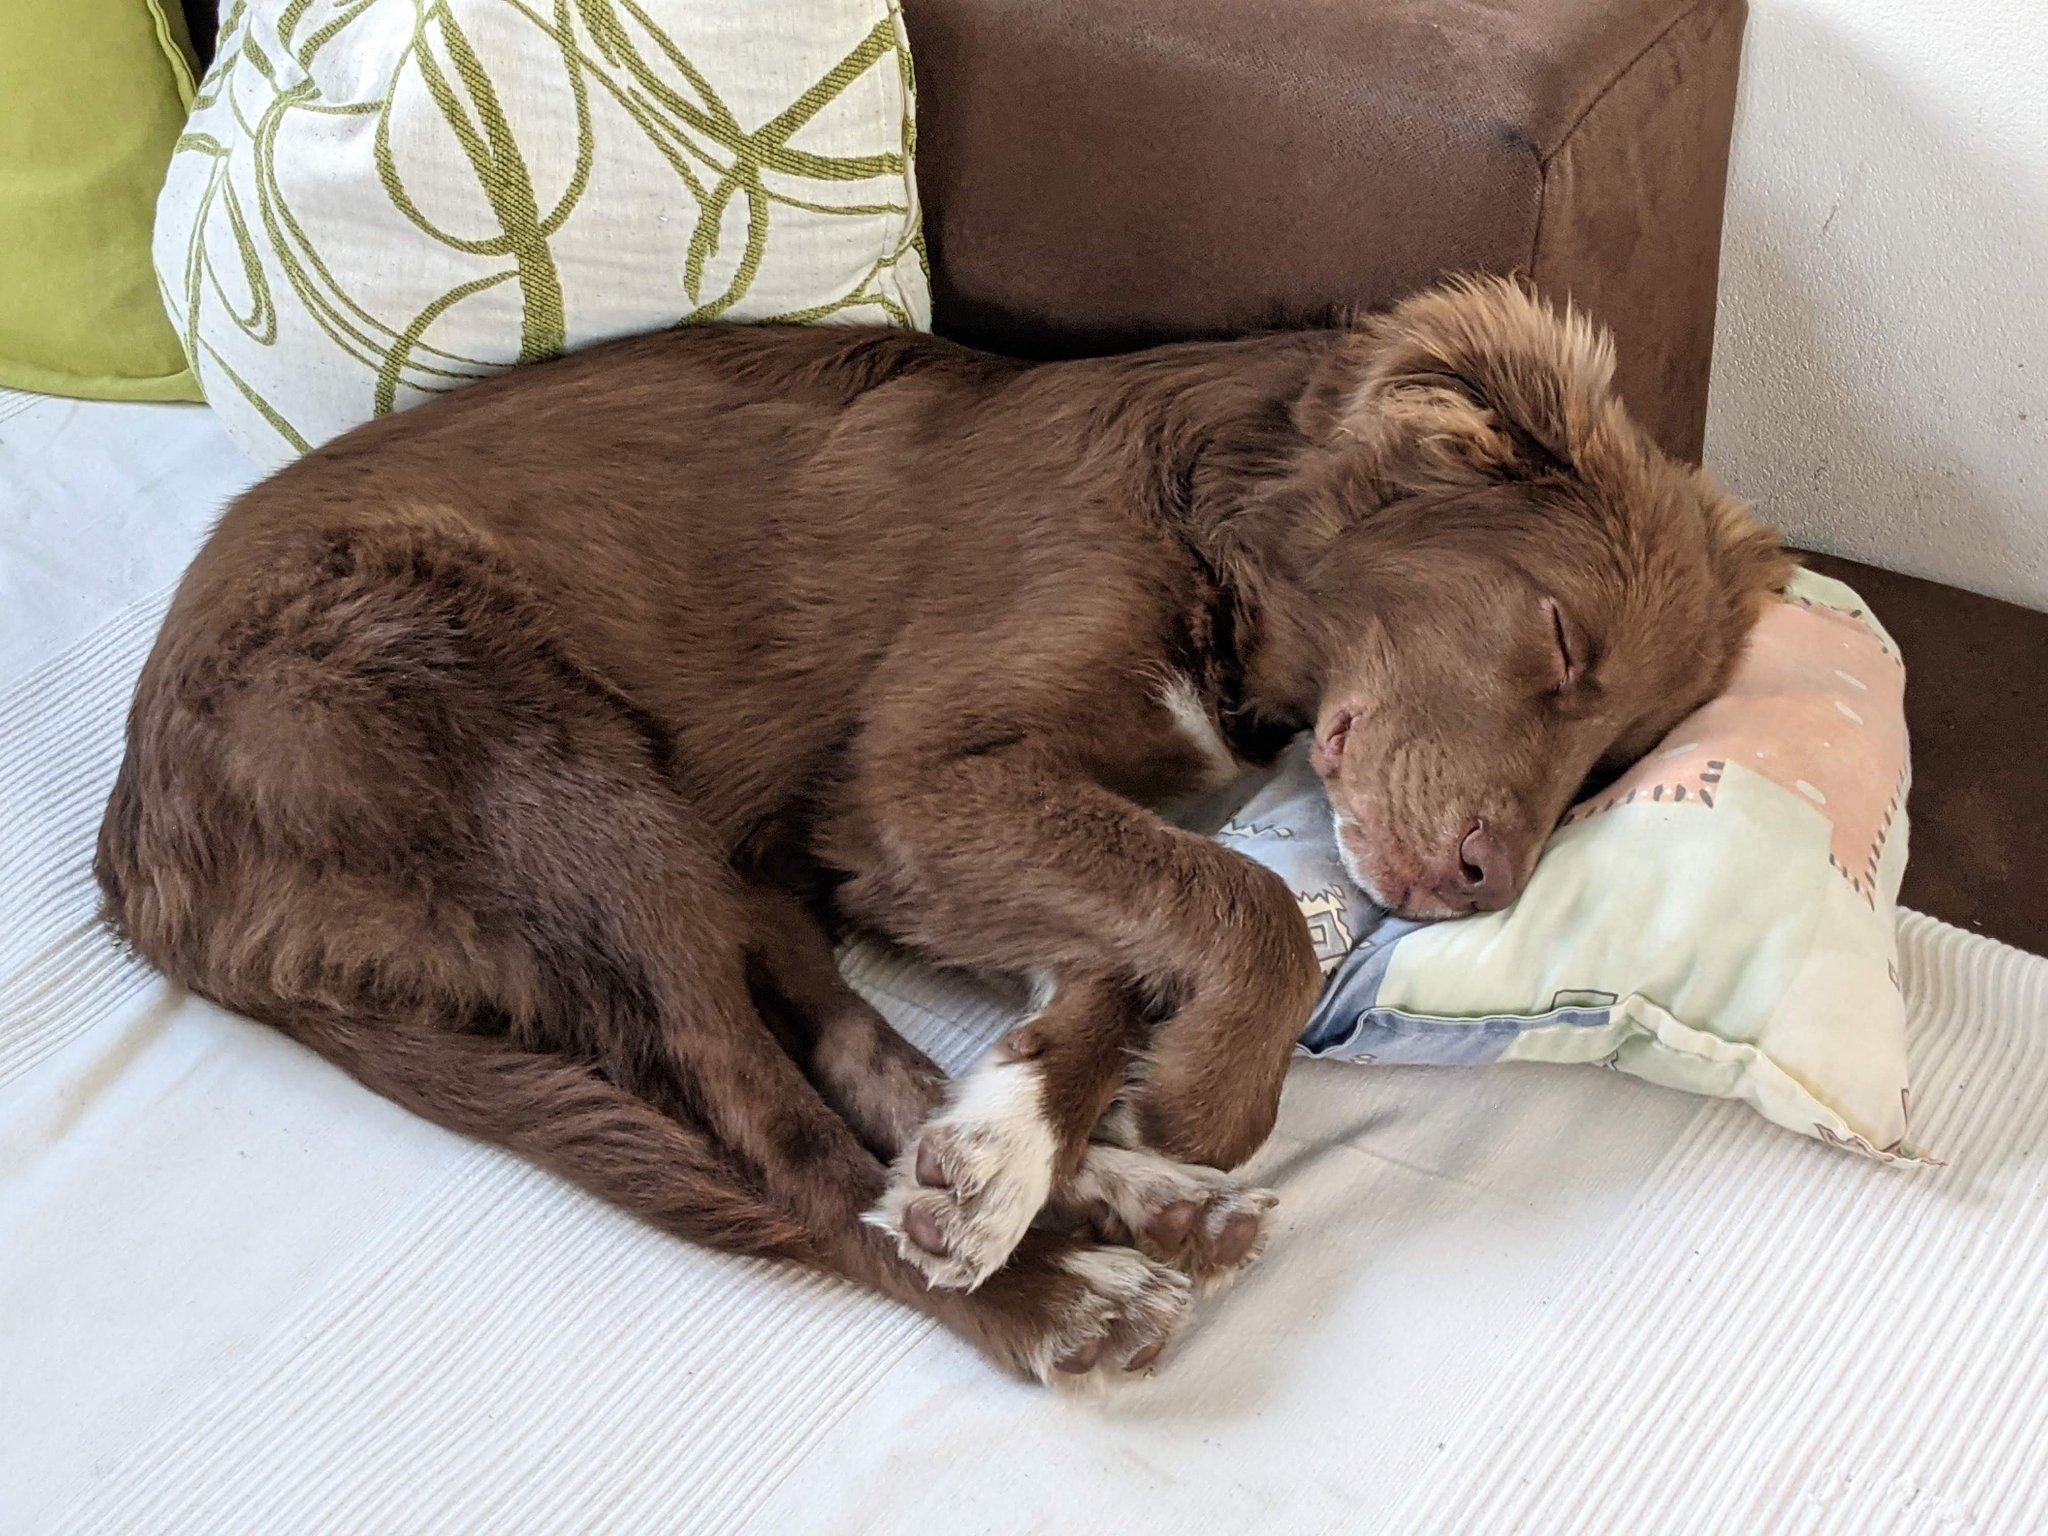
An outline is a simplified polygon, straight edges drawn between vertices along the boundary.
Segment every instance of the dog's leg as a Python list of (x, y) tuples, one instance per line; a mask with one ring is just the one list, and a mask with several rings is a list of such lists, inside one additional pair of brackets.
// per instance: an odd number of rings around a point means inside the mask
[[(778, 1036), (822, 1094), (881, 1158), (892, 1159), (946, 1103), (948, 1082), (938, 1068), (847, 985), (837, 968), (826, 931), (803, 902), (780, 890), (757, 885), (748, 892), (754, 927), (751, 944), (782, 1007), (774, 1015)], [(1127, 1128), (1129, 1113), (1119, 1107), (1103, 1120), (1070, 1178), (1056, 1182), (1050, 1210), (1061, 1222), (1087, 1228), (1106, 1241), (1133, 1246), (1211, 1286), (1255, 1260), (1264, 1243), (1259, 1221), (1275, 1197), (1211, 1168), (1177, 1163), (1134, 1144)], [(959, 1230), (975, 1224), (962, 1208), (971, 1177), (953, 1178), (947, 1168), (963, 1151), (950, 1132), (936, 1134), (923, 1180), (914, 1167), (899, 1175), (886, 1199), (930, 1199), (940, 1227)], [(1030, 1041), (1028, 1029), (1011, 1036), (1011, 1050)]]
[[(506, 1147), (665, 1230), (722, 1250), (798, 1260), (876, 1288), (930, 1314), (1008, 1368), (1045, 1380), (1077, 1378), (1106, 1369), (1144, 1370), (1156, 1359), (1186, 1310), (1187, 1282), (1134, 1250), (1037, 1233), (998, 1279), (973, 1296), (932, 1290), (849, 1216), (821, 1231), (773, 1201), (764, 1184), (786, 1187), (794, 1175), (814, 1192), (832, 1179), (820, 1170), (830, 1147), (770, 1156), (765, 1181), (694, 1121), (673, 1113), (681, 1092), (663, 1092), (667, 1114), (575, 1058), (447, 1029), (444, 1020), (471, 999), (421, 1005), (419, 1019), (356, 1016), (328, 1001), (288, 1003), (270, 994), (231, 998), (246, 1011), (272, 1022), (387, 1096), (444, 1126)], [(849, 1152), (840, 1167), (851, 1174), (839, 1210), (856, 1212), (881, 1183), (881, 1165)], [(448, 957), (429, 952), (406, 957), (446, 983)], [(782, 1083), (784, 1109), (800, 1084)]]
[[(687, 1105), (770, 1200), (795, 1214), (825, 1267), (924, 1310), (1008, 1366), (1044, 1379), (1149, 1364), (1185, 1314), (1189, 1286), (1183, 1275), (1135, 1250), (1044, 1233), (1018, 1252), (1012, 1264), (974, 1296), (934, 1290), (889, 1238), (861, 1220), (885, 1188), (886, 1170), (793, 1059), (755, 1007), (747, 960), (758, 948), (757, 907), (688, 812), (665, 788), (612, 786), (577, 839), (589, 865), (605, 871), (604, 886), (577, 893), (577, 902), (600, 926), (592, 984), (614, 969), (636, 981), (646, 1014), (643, 1032), (596, 1042), (606, 1071), (658, 1102)], [(784, 966), (782, 979), (812, 1002), (833, 1000), (821, 971), (807, 971), (815, 997)], [(820, 938), (808, 961), (830, 967)], [(536, 803), (554, 805), (560, 797), (539, 792)]]
[(869, 1219), (897, 1236), (903, 1253), (938, 1285), (972, 1288), (998, 1269), (1042, 1208), (1064, 1221), (1083, 1223), (1109, 1241), (1132, 1244), (1205, 1284), (1227, 1278), (1256, 1259), (1263, 1248), (1262, 1219), (1276, 1197), (1212, 1167), (1175, 1161), (1139, 1144), (1129, 1106), (1110, 1103), (1130, 1078), (1133, 1051), (1145, 1038), (1145, 1018), (1129, 990), (1100, 979), (1063, 985), (1031, 1019), (1005, 1037), (990, 1058), (969, 1074), (897, 1157), (889, 1189)]
[[(1209, 1166), (1173, 1161), (1143, 1147), (1108, 1139), (1106, 1134), (1090, 1145), (1074, 1175), (1057, 1188), (1049, 1208), (1056, 1217), (1080, 1223), (1107, 1241), (1128, 1243), (1177, 1268), (1206, 1289), (1227, 1283), (1261, 1256), (1268, 1236), (1263, 1222), (1278, 1196)], [(1129, 1116), (1120, 1105), (1105, 1123), (1104, 1130)]]
[[(1155, 1034), (1131, 1099), (1143, 1143), (1178, 1160), (1229, 1167), (1251, 1154), (1271, 1129), (1287, 1061), (1322, 985), (1306, 925), (1284, 884), (1270, 872), (1164, 821), (1086, 778), (1052, 769), (1034, 754), (1008, 747), (964, 756), (919, 744), (873, 775), (880, 792), (860, 807), (876, 829), (868, 845), (878, 851), (841, 895), (868, 919), (947, 962), (1053, 975), (1054, 1001), (1025, 1031), (1026, 1056), (1013, 1047), (963, 1082), (933, 1130), (936, 1150), (907, 1152), (880, 1217), (894, 1224), (909, 1255), (942, 1283), (967, 1284), (1000, 1260), (1001, 1235), (1023, 1230), (1009, 1210), (1080, 1166), (1095, 1119), (1063, 1105), (1105, 1106), (1124, 1085), (1133, 1049), (1147, 1042), (1133, 1000), (1152, 993), (1170, 1016)], [(971, 1139), (1015, 1167), (999, 1228), (921, 1220), (934, 1197), (917, 1194), (919, 1164), (941, 1181), (950, 1176), (951, 1118), (962, 1116), (1002, 1131)], [(1054, 1072), (1062, 1074), (1058, 1099), (1045, 1093)], [(935, 1238), (947, 1252), (925, 1252)]]
[(992, 1057), (955, 1085), (945, 1105), (899, 1155), (889, 1190), (869, 1219), (896, 1237), (905, 1258), (918, 1266), (938, 1285), (972, 1290), (1000, 1267), (1042, 1210), (1057, 1183), (1071, 1176), (1087, 1151), (1089, 1136), (1124, 1079), (1129, 1050), (1139, 1042), (1142, 1019), (1122, 988), (1101, 979), (1061, 984), (1030, 1021), (1007, 1036)]
[(907, 1139), (945, 1100), (947, 1076), (846, 983), (836, 964), (829, 935), (805, 902), (787, 892), (758, 883), (747, 888), (749, 919), (748, 958), (762, 973), (771, 996), (763, 1010), (787, 1049), (823, 1097), (855, 1130), (869, 1149), (885, 1160), (894, 1158)]
[[(1118, 1006), (1081, 992), (1070, 1014), (1049, 1006), (965, 1079), (896, 1159), (889, 1188), (868, 1220), (897, 1236), (902, 1252), (938, 1285), (971, 1288), (997, 1270), (1041, 1210), (1060, 1222), (1083, 1225), (1107, 1241), (1130, 1244), (1207, 1285), (1226, 1279), (1256, 1260), (1264, 1246), (1262, 1219), (1277, 1197), (1212, 1167), (1175, 1161), (1138, 1144), (1111, 1140), (1109, 1128), (1132, 1118), (1120, 1104), (1072, 1155), (1073, 1134), (1086, 1135), (1088, 1118), (1123, 1081), (1118, 1061), (1126, 1035), (1102, 1027)], [(1032, 1054), (1019, 1054), (1017, 1035), (1043, 1028), (1044, 1038), (1022, 1042)]]
[[(1010, 1262), (971, 1295), (931, 1287), (927, 1273), (905, 1260), (893, 1239), (861, 1220), (885, 1189), (886, 1170), (860, 1143), (758, 1017), (747, 1018), (743, 979), (736, 968), (719, 998), (700, 992), (687, 1006), (668, 1011), (660, 1049), (680, 1084), (767, 1191), (796, 1210), (831, 1268), (924, 1309), (1004, 1363), (1043, 1380), (1091, 1373), (1098, 1365), (1129, 1370), (1149, 1367), (1186, 1313), (1187, 1279), (1134, 1248), (1094, 1244), (1041, 1232), (1006, 1254)], [(658, 962), (650, 967), (657, 999), (669, 995), (671, 982)]]

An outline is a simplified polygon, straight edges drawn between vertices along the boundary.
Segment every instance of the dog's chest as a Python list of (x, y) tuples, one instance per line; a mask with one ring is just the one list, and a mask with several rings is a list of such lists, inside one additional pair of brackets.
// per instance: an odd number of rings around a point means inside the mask
[(1200, 693), (1183, 673), (1170, 674), (1154, 697), (1166, 715), (1175, 758), (1187, 760), (1191, 765), (1191, 781), (1182, 787), (1182, 792), (1197, 792), (1218, 787), (1241, 774), (1247, 765), (1234, 754)]

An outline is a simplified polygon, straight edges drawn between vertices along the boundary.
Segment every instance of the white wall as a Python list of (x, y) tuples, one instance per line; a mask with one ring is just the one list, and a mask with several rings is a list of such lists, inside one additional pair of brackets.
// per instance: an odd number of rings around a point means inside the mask
[(1800, 543), (2048, 609), (2048, 0), (1753, 0), (1732, 160), (1707, 461), (1726, 482)]

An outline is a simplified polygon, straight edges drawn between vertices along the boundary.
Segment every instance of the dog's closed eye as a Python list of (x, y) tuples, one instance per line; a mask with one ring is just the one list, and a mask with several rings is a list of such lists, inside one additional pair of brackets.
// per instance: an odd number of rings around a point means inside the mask
[(1556, 662), (1549, 691), (1553, 694), (1563, 694), (1577, 685), (1583, 675), (1585, 658), (1585, 643), (1555, 599), (1546, 598), (1543, 603), (1551, 622), (1556, 653)]

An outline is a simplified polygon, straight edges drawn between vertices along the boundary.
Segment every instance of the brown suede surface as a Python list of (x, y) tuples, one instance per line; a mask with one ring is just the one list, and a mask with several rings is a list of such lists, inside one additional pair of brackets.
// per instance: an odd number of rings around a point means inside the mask
[(1744, 11), (1736, 4), (1699, 4), (1686, 12), (1592, 105), (1548, 162), (1532, 275), (1544, 290), (1572, 299), (1615, 327), (1619, 341), (1617, 384), (1647, 425), (1672, 452), (1696, 459), (1702, 446), (1716, 305), (1720, 232)]
[(920, 89), (919, 175), (942, 331), (1000, 350), (1036, 355), (1090, 352), (1322, 317), (1336, 306), (1385, 304), (1451, 270), (1531, 271), (1550, 292), (1578, 294), (1618, 336), (1624, 396), (1671, 451), (1697, 455), (1704, 417), (1727, 141), (1744, 8), (1742, 0), (1391, 0), (1366, 5), (1275, 0), (905, 0)]
[(1914, 780), (1908, 803), (1911, 841), (1901, 900), (1908, 906), (2029, 950), (2048, 953), (2048, 769), (2043, 720), (2048, 718), (2048, 614), (1846, 560), (1809, 554), (1809, 566), (1853, 585), (1896, 639), (1905, 657)]

